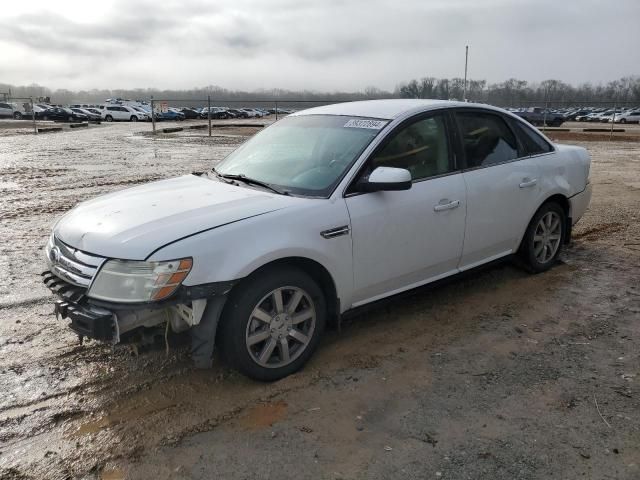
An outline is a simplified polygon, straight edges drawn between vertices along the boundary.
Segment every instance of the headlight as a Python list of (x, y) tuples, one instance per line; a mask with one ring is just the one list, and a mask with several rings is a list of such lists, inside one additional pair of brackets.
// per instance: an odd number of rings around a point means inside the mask
[(116, 260), (108, 260), (98, 273), (88, 293), (91, 298), (109, 301), (124, 302), (144, 302), (162, 300), (174, 293), (191, 270), (192, 258), (185, 258), (171, 261), (155, 262)]

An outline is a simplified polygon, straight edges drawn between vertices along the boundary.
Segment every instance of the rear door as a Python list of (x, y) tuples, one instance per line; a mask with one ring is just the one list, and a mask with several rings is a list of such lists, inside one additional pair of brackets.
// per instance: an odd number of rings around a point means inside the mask
[(351, 221), (354, 271), (354, 307), (428, 282), (457, 272), (457, 265), (461, 256), (464, 235), (466, 206), (465, 187), (461, 172), (455, 166), (452, 146), (448, 135), (451, 125), (447, 113), (433, 113), (410, 120), (393, 131), (368, 160), (355, 181), (367, 176), (378, 166), (405, 168), (411, 172), (413, 182), (410, 190), (361, 193), (352, 186), (345, 198)]
[(514, 252), (541, 196), (539, 181), (540, 172), (537, 163), (524, 152), (514, 132), (501, 113), (476, 109), (463, 109), (455, 112), (461, 154), (466, 161), (463, 176), (467, 193), (467, 217), (463, 252), (459, 267), (464, 270)]
[(121, 106), (115, 108), (118, 110), (115, 112), (117, 115), (117, 119), (122, 120), (129, 120), (131, 115), (131, 114), (125, 107)]

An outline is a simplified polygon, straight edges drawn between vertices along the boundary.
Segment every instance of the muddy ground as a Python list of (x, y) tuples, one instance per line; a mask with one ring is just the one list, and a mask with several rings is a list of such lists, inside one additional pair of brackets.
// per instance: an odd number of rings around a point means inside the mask
[(172, 349), (167, 356), (163, 347), (140, 355), (94, 343), (79, 346), (76, 337), (52, 315), (51, 299), (37, 276), (43, 268), (42, 249), (53, 221), (64, 211), (83, 199), (135, 184), (204, 169), (222, 158), (255, 129), (219, 129), (211, 139), (196, 131), (153, 139), (136, 133), (149, 128), (145, 125), (119, 124), (38, 136), (5, 134), (0, 139), (0, 479), (242, 478), (347, 479), (351, 478), (550, 479), (640, 479), (640, 141), (579, 141), (593, 154), (592, 179), (595, 189), (591, 208), (575, 230), (575, 241), (552, 271), (533, 276), (506, 262), (388, 302), (344, 321), (341, 332), (329, 331), (312, 361), (300, 373), (270, 385), (253, 382), (217, 363), (211, 371), (194, 371), (183, 348)]

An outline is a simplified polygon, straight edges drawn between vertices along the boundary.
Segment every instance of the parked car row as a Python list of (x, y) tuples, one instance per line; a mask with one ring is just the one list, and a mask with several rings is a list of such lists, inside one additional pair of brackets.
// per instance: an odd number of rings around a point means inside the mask
[(640, 123), (640, 109), (635, 109), (633, 110), (630, 109), (626, 110), (608, 110), (597, 112), (589, 112), (576, 116), (575, 120), (582, 122), (620, 123), (624, 124), (629, 123)]
[(537, 107), (522, 109), (508, 109), (535, 125), (559, 126), (564, 122), (569, 121), (588, 122), (611, 123), (640, 123), (640, 107), (622, 107), (614, 109), (609, 107), (605, 108), (599, 107), (578, 107), (559, 109), (545, 109)]
[[(221, 118), (225, 119), (236, 118), (260, 118), (277, 113), (275, 108), (270, 109), (260, 108), (239, 108), (217, 107), (211, 107), (211, 118)], [(200, 109), (190, 109), (199, 113), (201, 118), (208, 118), (209, 114), (208, 106)], [(294, 112), (292, 110), (279, 108), (277, 111), (278, 115), (287, 115)]]
[(30, 103), (19, 104), (12, 102), (0, 102), (0, 118), (12, 118), (18, 120), (35, 118), (39, 120), (50, 120), (76, 122), (80, 122), (90, 120), (89, 115), (85, 112), (57, 105), (41, 104), (34, 104), (32, 109)]

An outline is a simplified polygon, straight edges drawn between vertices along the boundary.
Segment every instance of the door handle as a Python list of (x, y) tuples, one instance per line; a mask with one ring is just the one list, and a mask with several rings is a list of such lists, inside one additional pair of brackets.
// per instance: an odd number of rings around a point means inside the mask
[[(460, 201), (458, 200), (453, 201), (449, 201), (445, 199), (435, 206), (434, 207), (434, 211), (438, 212), (442, 211), (456, 208), (460, 205)], [(446, 202), (448, 203), (443, 203)]]
[(519, 184), (519, 187), (522, 188), (526, 188), (531, 187), (537, 184), (537, 179), (531, 179), (525, 178), (522, 183)]

